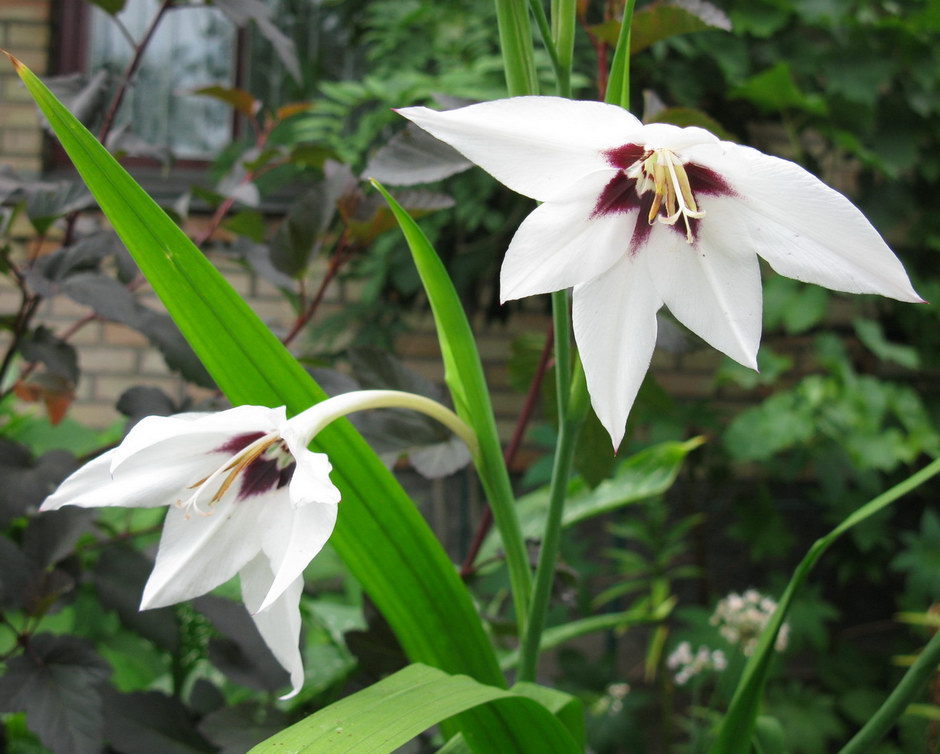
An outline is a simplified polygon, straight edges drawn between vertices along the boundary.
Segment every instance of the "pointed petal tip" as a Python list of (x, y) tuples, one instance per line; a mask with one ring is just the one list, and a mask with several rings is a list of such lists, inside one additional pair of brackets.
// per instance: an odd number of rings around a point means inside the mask
[(302, 689), (302, 685), (300, 686), (293, 687), (291, 691), (286, 694), (279, 697), (278, 696), (279, 700), (284, 701), (288, 700), (296, 696)]

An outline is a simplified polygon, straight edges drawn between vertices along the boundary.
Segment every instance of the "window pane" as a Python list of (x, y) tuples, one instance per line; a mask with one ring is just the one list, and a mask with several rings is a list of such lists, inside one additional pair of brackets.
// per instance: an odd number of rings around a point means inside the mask
[[(187, 95), (188, 91), (211, 84), (231, 86), (233, 81), (236, 36), (235, 27), (215, 8), (183, 6), (166, 13), (145, 52), (142, 63), (121, 108), (116, 125), (130, 122), (134, 133), (153, 145), (168, 146), (177, 158), (204, 159), (211, 157), (232, 138), (232, 110), (222, 103), (206, 98)], [(109, 70), (116, 85), (133, 53), (129, 42), (112, 18), (95, 6), (92, 18), (89, 69), (92, 73), (102, 68)], [(136, 40), (141, 38), (159, 6), (158, 0), (129, 0), (118, 18)]]

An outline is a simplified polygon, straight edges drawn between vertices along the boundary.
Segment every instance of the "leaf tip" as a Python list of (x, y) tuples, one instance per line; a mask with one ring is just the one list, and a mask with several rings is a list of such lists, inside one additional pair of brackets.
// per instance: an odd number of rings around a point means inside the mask
[(9, 59), (17, 73), (20, 74), (24, 70), (28, 70), (16, 57), (9, 52), (3, 49), (0, 49), (0, 53), (1, 52)]

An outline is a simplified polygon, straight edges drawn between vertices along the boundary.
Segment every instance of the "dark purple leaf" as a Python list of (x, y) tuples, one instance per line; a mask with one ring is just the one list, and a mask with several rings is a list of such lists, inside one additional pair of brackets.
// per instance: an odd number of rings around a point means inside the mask
[(132, 547), (121, 545), (114, 545), (104, 549), (94, 569), (93, 579), (101, 604), (116, 611), (124, 625), (140, 634), (162, 648), (172, 652), (176, 651), (179, 641), (178, 625), (174, 609), (169, 607), (141, 611), (139, 607), (143, 590), (153, 568), (153, 562)]
[(272, 691), (283, 689), (289, 682), (288, 674), (275, 659), (261, 637), (244, 605), (214, 596), (204, 596), (193, 601), (193, 606), (209, 619), (221, 637), (210, 640), (209, 657), (213, 664), (234, 682), (257, 690)]
[(73, 211), (87, 208), (93, 205), (94, 200), (83, 184), (75, 182), (62, 182), (48, 187), (44, 186), (28, 191), (26, 203), (26, 213), (35, 230), (40, 234), (44, 234), (55, 220)]
[(122, 694), (108, 687), (104, 693), (104, 700), (108, 713), (105, 719), (104, 735), (111, 748), (122, 754), (197, 754), (216, 751), (214, 747), (200, 735), (189, 713), (179, 700), (158, 692), (141, 692)]
[(96, 514), (94, 510), (68, 506), (61, 509), (42, 513), (32, 518), (24, 534), (23, 541), (24, 552), (38, 565), (43, 568), (54, 565), (71, 554), (79, 538), (92, 529)]
[(35, 461), (27, 448), (0, 437), (0, 525), (6, 524), (10, 519), (38, 507), (47, 496), (52, 493), (61, 481), (77, 467), (74, 457), (66, 451), (60, 450), (49, 451)]
[(405, 129), (396, 135), (373, 155), (362, 174), (365, 179), (373, 178), (384, 184), (396, 186), (409, 186), (438, 181), (469, 169), (472, 163), (451, 147), (410, 123)]
[(284, 713), (270, 706), (262, 706), (255, 702), (246, 702), (235, 706), (223, 708), (209, 714), (198, 724), (199, 731), (214, 744), (220, 748), (219, 754), (242, 754), (286, 727), (288, 722)]
[(270, 259), (276, 269), (293, 278), (302, 277), (307, 268), (322, 246), (325, 235), (337, 212), (337, 201), (356, 183), (352, 175), (344, 166), (325, 170), (325, 177), (311, 188), (292, 205), (273, 239), (270, 250)]
[(37, 734), (44, 745), (58, 754), (99, 754), (102, 748), (103, 712), (99, 685), (110, 675), (110, 667), (97, 653), (89, 642), (76, 637), (42, 634), (31, 637), (24, 653), (8, 661), (5, 674), (0, 679), (0, 712), (26, 712), (27, 726)]
[(0, 537), (0, 609), (9, 610), (16, 610), (23, 609), (28, 599), (30, 587), (38, 576), (36, 566), (13, 541), (5, 537)]
[(23, 340), (21, 346), (21, 354), (26, 361), (42, 363), (50, 374), (65, 378), (73, 384), (77, 383), (79, 374), (75, 348), (66, 342), (58, 338), (45, 326), (40, 326), (30, 333)]

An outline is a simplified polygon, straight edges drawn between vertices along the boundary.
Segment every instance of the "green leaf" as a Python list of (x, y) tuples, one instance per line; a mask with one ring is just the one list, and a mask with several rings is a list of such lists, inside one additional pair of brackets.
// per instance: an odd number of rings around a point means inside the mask
[(886, 338), (881, 324), (877, 321), (865, 319), (855, 319), (853, 324), (856, 334), (865, 346), (880, 359), (894, 362), (909, 369), (917, 369), (920, 365), (920, 359), (917, 350), (913, 347), (891, 342)]
[(731, 22), (721, 9), (703, 0), (671, 0), (667, 2), (654, 2), (637, 11), (634, 15), (631, 33), (631, 54), (635, 54), (658, 41), (675, 36), (714, 28), (731, 31)]
[(940, 472), (940, 459), (935, 461), (859, 508), (826, 535), (817, 540), (800, 563), (781, 597), (776, 610), (764, 629), (757, 646), (746, 666), (711, 749), (710, 754), (748, 754), (751, 738), (759, 712), (765, 684), (775, 649), (776, 638), (794, 598), (818, 560), (836, 539), (856, 525), (870, 518), (904, 495), (916, 488)]
[[(631, 625), (662, 621), (668, 616), (675, 604), (675, 597), (660, 604), (652, 611), (645, 608), (637, 608), (622, 612), (596, 615), (547, 628), (543, 632), (540, 643), (540, 651), (555, 648), (575, 638), (600, 631), (616, 630), (620, 635)], [(503, 670), (511, 670), (517, 666), (520, 654), (515, 650), (502, 657), (500, 664)]]
[(825, 115), (828, 109), (824, 100), (818, 94), (807, 95), (800, 90), (793, 78), (789, 65), (783, 61), (752, 77), (741, 85), (731, 90), (730, 96), (748, 100), (764, 112), (775, 113), (790, 109), (796, 109), (819, 115)]
[(210, 97), (225, 103), (247, 116), (252, 117), (258, 112), (262, 103), (245, 90), (214, 85), (193, 90), (190, 94)]
[(478, 470), (490, 503), (498, 529), (508, 540), (505, 546), (517, 616), (526, 616), (531, 576), (521, 534), (508, 472), (504, 463), (488, 388), (474, 337), (458, 295), (443, 264), (422, 230), (410, 216), (378, 182), (372, 181), (388, 203), (404, 234), (431, 305), (445, 368), (445, 379), (451, 394), (456, 412), (476, 433), (480, 446)]
[[(234, 404), (286, 405), (290, 413), (300, 412), (326, 395), (205, 257), (82, 125), (66, 111), (36, 76), (17, 62), (16, 69), (50, 122), (101, 207), (216, 382)], [(472, 601), (456, 570), (412, 501), (348, 422), (339, 420), (319, 434), (313, 447), (329, 454), (334, 469), (332, 478), (343, 495), (342, 511), (330, 542), (388, 621), (409, 657), (455, 673), (465, 673), (487, 684), (504, 684), (494, 653)], [(499, 711), (488, 710), (462, 721), (468, 734), (481, 727), (500, 729), (511, 721), (495, 719)]]
[(113, 16), (119, 13), (124, 9), (127, 0), (89, 0), (89, 1), (103, 10), (107, 13)]
[[(251, 754), (285, 754), (347, 752), (359, 754), (385, 754), (393, 751), (430, 727), (456, 714), (487, 703), (503, 707), (516, 723), (513, 732), (516, 750), (527, 752), (580, 752), (580, 748), (567, 728), (542, 703), (551, 702), (568, 724), (575, 725), (570, 697), (547, 689), (538, 689), (529, 684), (515, 693), (479, 683), (465, 676), (451, 676), (436, 669), (416, 664), (408, 667), (363, 690), (325, 708), (251, 749)], [(480, 729), (472, 736), (465, 732), (473, 751), (505, 752), (508, 731), (496, 729)]]
[[(730, 31), (731, 23), (725, 13), (717, 7), (703, 0), (670, 0), (650, 3), (634, 13), (630, 42), (631, 56), (647, 48), (656, 42), (675, 36), (714, 28)], [(614, 20), (610, 20), (590, 27), (591, 34), (611, 46), (617, 45), (621, 29), (621, 22)]]
[[(583, 479), (576, 477), (569, 483), (562, 526), (568, 527), (592, 517), (615, 510), (621, 507), (664, 492), (672, 485), (687, 454), (702, 444), (703, 438), (694, 438), (684, 442), (664, 442), (646, 449), (621, 462), (611, 479), (604, 481), (592, 490)], [(517, 505), (523, 533), (526, 539), (539, 539), (544, 529), (549, 502), (549, 488), (545, 486), (520, 498)], [(482, 546), (478, 560), (482, 561), (494, 557), (500, 545), (499, 532), (492, 532)]]

